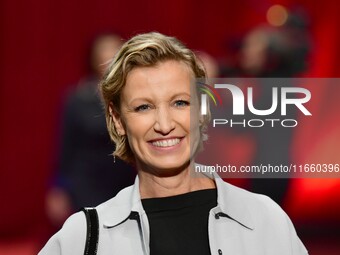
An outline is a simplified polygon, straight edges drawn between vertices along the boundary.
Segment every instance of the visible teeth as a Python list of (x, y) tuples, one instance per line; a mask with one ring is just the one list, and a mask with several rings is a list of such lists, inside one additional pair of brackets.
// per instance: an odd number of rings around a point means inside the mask
[(174, 139), (164, 140), (152, 142), (153, 145), (159, 147), (170, 147), (175, 145), (179, 143), (180, 141), (179, 137)]

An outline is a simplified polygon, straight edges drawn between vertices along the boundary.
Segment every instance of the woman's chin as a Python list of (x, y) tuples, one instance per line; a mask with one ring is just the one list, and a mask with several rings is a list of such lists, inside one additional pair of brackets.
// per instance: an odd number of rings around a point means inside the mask
[(182, 160), (177, 157), (171, 158), (173, 157), (167, 157), (169, 158), (164, 158), (162, 159), (158, 158), (152, 162), (148, 162), (143, 165), (146, 166), (141, 168), (145, 171), (150, 172), (151, 172), (155, 175), (165, 177), (170, 176), (174, 176), (188, 169), (189, 169), (190, 161), (188, 156), (186, 159), (182, 159)]

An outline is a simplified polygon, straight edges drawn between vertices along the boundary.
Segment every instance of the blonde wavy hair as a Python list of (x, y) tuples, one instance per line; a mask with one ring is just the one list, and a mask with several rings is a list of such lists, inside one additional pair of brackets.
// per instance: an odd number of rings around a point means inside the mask
[[(129, 145), (127, 135), (119, 135), (114, 124), (111, 114), (110, 105), (114, 108), (113, 110), (120, 114), (120, 108), (121, 92), (125, 85), (127, 76), (131, 70), (137, 67), (147, 67), (154, 66), (161, 62), (169, 60), (173, 60), (182, 62), (188, 65), (196, 78), (206, 78), (206, 73), (203, 66), (192, 51), (185, 46), (177, 39), (173, 37), (167, 36), (157, 32), (140, 34), (133, 37), (124, 44), (115, 56), (109, 66), (100, 83), (100, 89), (105, 108), (105, 113), (108, 131), (111, 139), (116, 144), (114, 155), (130, 163), (134, 163), (134, 155)], [(204, 136), (205, 127), (201, 126), (201, 131), (202, 137)]]

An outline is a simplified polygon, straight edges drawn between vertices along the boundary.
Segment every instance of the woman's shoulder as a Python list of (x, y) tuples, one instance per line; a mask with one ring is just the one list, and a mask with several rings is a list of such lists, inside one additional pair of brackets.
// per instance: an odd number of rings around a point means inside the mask
[(54, 235), (50, 239), (43, 248), (38, 255), (50, 255), (71, 254), (82, 254), (84, 250), (84, 245), (86, 237), (86, 220), (84, 212), (77, 212), (69, 217), (65, 222), (62, 228)]
[(220, 202), (226, 211), (234, 218), (245, 224), (250, 229), (255, 231), (259, 236), (264, 237), (268, 240), (272, 240), (275, 244), (278, 239), (280, 244), (283, 244), (288, 247), (297, 254), (308, 254), (306, 249), (298, 237), (292, 222), (289, 217), (281, 207), (269, 197), (264, 195), (251, 192), (222, 181), (224, 183), (220, 183), (220, 191), (222, 198)]
[[(72, 254), (83, 254), (85, 246), (84, 246), (86, 239), (87, 228), (86, 219), (84, 212), (80, 211), (70, 216), (64, 223), (61, 229), (54, 235), (53, 235), (40, 252), (39, 255), (49, 255)], [(98, 215), (100, 228), (104, 225), (109, 224), (113, 221), (119, 221), (127, 216), (124, 213), (131, 209), (131, 204), (128, 198), (131, 197), (133, 187), (131, 186), (122, 190), (114, 197), (96, 207)]]
[(269, 197), (265, 195), (254, 193), (242, 188), (233, 185), (228, 183), (221, 180), (223, 183), (221, 186), (220, 192), (222, 193), (223, 199), (221, 202), (232, 207), (238, 214), (242, 213), (251, 215), (249, 217), (253, 219), (253, 221), (260, 221), (261, 219), (266, 222), (270, 221), (277, 222), (286, 222), (288, 217), (282, 208), (274, 201)]

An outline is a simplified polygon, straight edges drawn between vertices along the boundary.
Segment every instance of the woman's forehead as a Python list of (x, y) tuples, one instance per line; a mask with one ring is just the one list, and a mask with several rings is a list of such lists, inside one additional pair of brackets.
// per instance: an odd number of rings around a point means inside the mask
[(190, 92), (190, 84), (193, 78), (192, 73), (190, 69), (185, 63), (177, 61), (167, 61), (157, 64), (159, 65), (148, 67), (137, 67), (131, 71), (127, 77), (125, 86), (122, 93), (127, 94), (145, 93), (149, 92), (158, 94), (157, 93), (161, 94), (166, 91), (167, 93), (185, 91)]

